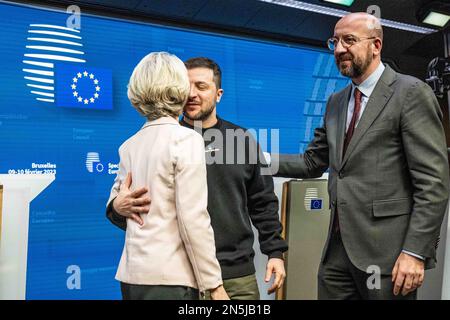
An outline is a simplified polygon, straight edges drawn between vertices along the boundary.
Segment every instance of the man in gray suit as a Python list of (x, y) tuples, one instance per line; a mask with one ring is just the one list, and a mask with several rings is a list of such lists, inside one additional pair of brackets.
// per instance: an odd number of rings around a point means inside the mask
[(330, 96), (327, 103), (323, 126), (315, 130), (314, 138), (303, 155), (280, 155), (278, 176), (305, 178), (319, 177), (329, 168), (328, 186), (332, 213), (328, 238), (323, 253), (318, 276), (318, 299), (416, 299), (416, 290), (423, 282), (425, 268), (434, 268), (436, 253), (436, 243), (447, 204), (449, 179), (447, 151), (440, 107), (431, 89), (423, 82), (415, 78), (397, 73), (381, 63), (381, 54), (383, 35), (379, 20), (367, 13), (352, 13), (339, 20), (335, 27), (334, 34), (328, 41), (329, 48), (334, 51), (337, 66), (343, 75), (351, 78), (352, 83), (341, 91)]

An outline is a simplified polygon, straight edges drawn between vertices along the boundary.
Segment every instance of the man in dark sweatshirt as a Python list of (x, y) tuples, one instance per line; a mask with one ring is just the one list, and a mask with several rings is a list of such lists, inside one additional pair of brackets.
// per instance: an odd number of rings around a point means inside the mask
[[(268, 256), (265, 281), (269, 281), (273, 273), (276, 277), (273, 284), (267, 292), (272, 293), (283, 284), (285, 276), (283, 254), (287, 249), (287, 244), (281, 237), (282, 226), (278, 214), (278, 200), (274, 192), (273, 179), (271, 175), (261, 175), (262, 153), (253, 137), (242, 128), (216, 116), (216, 105), (220, 100), (223, 93), (221, 86), (221, 71), (217, 63), (207, 58), (193, 58), (186, 61), (191, 87), (190, 95), (180, 124), (198, 131), (204, 137), (207, 168), (208, 196), (208, 209), (215, 236), (216, 252), (222, 271), (222, 275), (225, 289), (231, 299), (259, 300), (259, 292), (255, 275), (252, 223), (258, 231), (261, 252)], [(130, 192), (131, 177), (128, 176), (118, 196), (108, 204), (106, 213), (109, 221), (126, 230), (126, 219), (129, 218), (143, 224), (141, 214), (148, 214), (150, 201), (146, 187)]]

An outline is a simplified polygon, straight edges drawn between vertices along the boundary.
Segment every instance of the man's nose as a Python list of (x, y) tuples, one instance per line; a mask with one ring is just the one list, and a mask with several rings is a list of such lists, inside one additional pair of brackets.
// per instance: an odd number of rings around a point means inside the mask
[(190, 89), (189, 96), (190, 98), (194, 98), (198, 95), (197, 94), (195, 86), (191, 86)]
[(342, 53), (347, 52), (347, 48), (345, 48), (342, 44), (340, 40), (338, 41), (337, 42), (335, 46), (334, 53), (337, 57), (338, 56)]

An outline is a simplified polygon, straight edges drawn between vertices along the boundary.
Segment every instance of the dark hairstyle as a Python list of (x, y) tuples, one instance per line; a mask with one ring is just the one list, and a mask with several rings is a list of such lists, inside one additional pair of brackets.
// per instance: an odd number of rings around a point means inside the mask
[(188, 59), (188, 60), (184, 62), (187, 69), (201, 68), (205, 68), (210, 69), (213, 71), (213, 79), (216, 85), (216, 88), (219, 89), (221, 88), (221, 80), (222, 74), (221, 70), (219, 66), (216, 62), (211, 59), (204, 57), (196, 57), (194, 58)]

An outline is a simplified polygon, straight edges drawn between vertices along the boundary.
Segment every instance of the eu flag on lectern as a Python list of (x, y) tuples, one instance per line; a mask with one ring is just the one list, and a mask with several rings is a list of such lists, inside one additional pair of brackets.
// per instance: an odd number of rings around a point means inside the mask
[(112, 99), (112, 71), (108, 69), (90, 67), (84, 64), (76, 65), (63, 63), (56, 65), (55, 72), (56, 106), (61, 107), (104, 110), (111, 110), (113, 106)]

